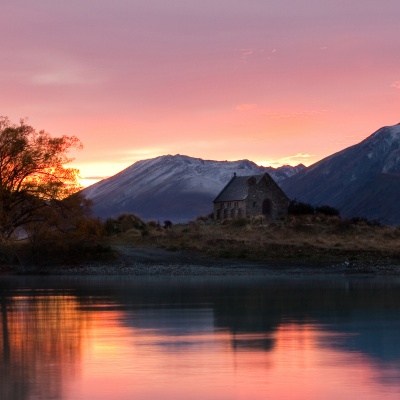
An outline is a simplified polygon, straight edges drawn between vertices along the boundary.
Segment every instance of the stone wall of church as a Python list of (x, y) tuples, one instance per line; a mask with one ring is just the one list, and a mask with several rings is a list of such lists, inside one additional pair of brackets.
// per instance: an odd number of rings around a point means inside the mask
[(224, 219), (241, 218), (246, 216), (246, 201), (230, 201), (228, 202), (219, 202), (214, 204), (214, 219), (219, 220)]
[(249, 181), (249, 190), (246, 203), (247, 216), (265, 215), (272, 220), (282, 220), (286, 218), (288, 209), (289, 199), (271, 178), (266, 174), (258, 183)]

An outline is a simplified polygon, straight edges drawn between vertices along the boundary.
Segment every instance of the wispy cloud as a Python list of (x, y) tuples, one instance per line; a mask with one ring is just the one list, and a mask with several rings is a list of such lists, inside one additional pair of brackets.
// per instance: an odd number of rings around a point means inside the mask
[(50, 72), (45, 72), (33, 75), (31, 78), (31, 83), (38, 85), (61, 85), (78, 84), (87, 82), (87, 80), (75, 73), (71, 71), (48, 71)]
[(396, 81), (392, 83), (391, 87), (398, 89), (400, 89), (400, 81)]
[(245, 103), (243, 104), (238, 105), (234, 108), (238, 111), (248, 111), (253, 109), (257, 107), (257, 104), (253, 104)]
[(290, 164), (293, 162), (299, 162), (304, 161), (307, 159), (314, 157), (316, 155), (305, 153), (298, 153), (292, 156), (289, 156), (281, 158), (278, 160), (283, 164)]
[(40, 86), (60, 85), (92, 84), (102, 82), (96, 70), (89, 65), (64, 54), (52, 54), (51, 56), (39, 53), (32, 56), (32, 60), (28, 60), (41, 66), (32, 68), (29, 72), (28, 79), (32, 84)]
[(268, 116), (268, 117), (280, 119), (281, 118), (294, 118), (304, 116), (313, 116), (326, 114), (329, 110), (305, 110), (307, 111), (287, 112), (281, 112), (271, 111), (263, 112), (262, 115)]
[(241, 59), (244, 60), (248, 58), (249, 56), (253, 55), (256, 50), (253, 48), (242, 48), (237, 50), (240, 51), (241, 55)]
[(314, 160), (312, 160), (315, 156), (316, 155), (305, 153), (297, 153), (297, 154), (276, 159), (272, 160), (268, 160), (260, 162), (260, 164), (266, 166), (279, 167), (285, 165), (297, 165), (301, 163), (308, 165), (314, 162)]
[[(241, 63), (246, 64), (249, 59), (257, 55), (267, 54), (268, 56), (268, 52), (264, 49), (260, 48), (239, 48), (234, 50), (240, 53), (240, 59)], [(275, 54), (278, 50), (274, 48), (273, 50), (272, 48), (271, 54)]]

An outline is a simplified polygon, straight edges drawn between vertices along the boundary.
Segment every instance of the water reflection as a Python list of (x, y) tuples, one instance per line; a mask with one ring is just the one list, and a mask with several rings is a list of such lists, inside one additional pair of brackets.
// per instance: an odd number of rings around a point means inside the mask
[(37, 398), (62, 398), (63, 387), (62, 382), (73, 376), (79, 363), (81, 340), (85, 320), (76, 314), (76, 298), (69, 296), (47, 294), (29, 295), (17, 292), (12, 296), (1, 296), (1, 334), (0, 399), (30, 399), (33, 395)]
[(30, 278), (2, 277), (0, 281), (1, 320), (0, 395), (1, 399), (174, 399), (359, 399), (398, 399), (400, 394), (400, 317), (400, 282), (392, 279), (340, 278), (321, 279), (181, 278), (142, 278), (114, 277), (92, 278)]

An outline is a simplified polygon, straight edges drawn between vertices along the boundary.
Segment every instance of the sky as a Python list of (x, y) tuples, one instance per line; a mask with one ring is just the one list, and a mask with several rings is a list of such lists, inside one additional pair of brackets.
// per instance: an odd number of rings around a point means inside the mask
[(400, 0), (394, 0), (168, 0), (1, 0), (0, 27), (0, 115), (7, 116), (16, 123), (21, 117), (38, 130), (43, 129), (54, 136), (77, 135), (84, 145), (83, 150), (71, 154), (76, 160), (70, 165), (80, 169), (84, 186), (114, 174), (137, 161), (168, 154), (180, 154), (214, 160), (233, 160), (248, 159), (264, 166), (310, 164), (360, 141), (381, 127), (400, 123)]

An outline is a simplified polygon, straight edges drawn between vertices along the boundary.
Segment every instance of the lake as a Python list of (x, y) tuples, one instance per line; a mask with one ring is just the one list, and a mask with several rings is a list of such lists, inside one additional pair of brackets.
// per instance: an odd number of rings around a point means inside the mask
[(0, 400), (61, 399), (65, 400), (140, 399), (185, 400), (320, 399), (329, 400), (364, 399), (400, 399), (400, 277), (300, 277), (135, 277), (131, 276), (101, 277), (24, 277), (2, 276), (0, 280), (1, 315)]

